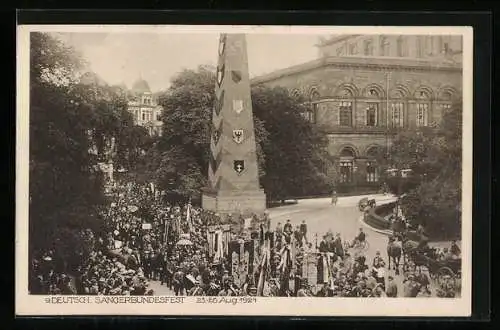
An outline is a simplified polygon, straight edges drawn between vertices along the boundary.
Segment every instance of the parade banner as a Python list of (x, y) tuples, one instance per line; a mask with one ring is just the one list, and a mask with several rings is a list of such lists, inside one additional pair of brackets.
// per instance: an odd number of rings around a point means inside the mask
[(316, 253), (311, 253), (313, 254), (305, 254), (303, 259), (302, 270), (302, 277), (307, 279), (307, 283), (311, 286), (315, 286), (317, 284), (318, 276), (318, 257)]
[(262, 253), (261, 253), (259, 241), (254, 239), (255, 240), (251, 240), (253, 248), (253, 269), (256, 270), (258, 269), (259, 264)]
[(220, 262), (223, 257), (223, 240), (222, 233), (224, 233), (220, 230), (216, 230), (213, 236), (214, 257), (214, 262)]
[(331, 273), (330, 269), (331, 267), (331, 263), (330, 259), (334, 256), (334, 254), (330, 252), (326, 253), (320, 253), (317, 268), (317, 280), (318, 284), (321, 284), (325, 282), (329, 282), (331, 279)]
[(230, 274), (233, 278), (235, 285), (239, 286), (243, 284), (245, 280), (247, 275), (252, 274), (254, 269), (254, 243), (252, 240), (248, 241), (239, 240), (237, 241), (231, 241), (229, 244), (230, 272)]
[(230, 256), (228, 247), (231, 237), (231, 231), (230, 233), (231, 228), (229, 224), (225, 225), (213, 225), (208, 227), (207, 232), (207, 237), (209, 248), (209, 256), (214, 256), (218, 253), (218, 258), (229, 255)]

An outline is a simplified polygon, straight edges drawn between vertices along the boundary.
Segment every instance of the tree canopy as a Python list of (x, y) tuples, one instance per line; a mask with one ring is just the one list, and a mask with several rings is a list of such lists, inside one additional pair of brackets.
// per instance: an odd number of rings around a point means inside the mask
[[(270, 198), (278, 199), (312, 193), (322, 189), (329, 189), (326, 177), (320, 170), (323, 161), (327, 161), (326, 147), (327, 141), (325, 135), (318, 131), (300, 115), (305, 111), (305, 106), (290, 96), (286, 90), (278, 88), (271, 89), (262, 87), (254, 87), (251, 92), (254, 114), (254, 123), (261, 184)], [(155, 169), (151, 169), (151, 176), (155, 178), (163, 189), (175, 190), (176, 194), (195, 197), (207, 183), (208, 163), (210, 152), (211, 121), (214, 98), (215, 74), (213, 69), (208, 67), (200, 67), (196, 70), (186, 70), (178, 74), (171, 82), (171, 87), (160, 95), (159, 102), (163, 107), (164, 134), (158, 142), (156, 150), (150, 152), (151, 158), (158, 157)]]
[(401, 133), (396, 136), (391, 147), (391, 158), (393, 166), (398, 169), (412, 169), (411, 179), (413, 183), (401, 191), (404, 195), (401, 202), (404, 213), (413, 224), (424, 224), (431, 236), (443, 238), (455, 237), (460, 235), (461, 211), (462, 149), (462, 109), (458, 104), (444, 112), (441, 122), (433, 126)]
[(86, 73), (82, 79), (86, 64), (76, 51), (51, 35), (43, 33), (31, 33), (30, 42), (30, 173), (30, 250), (56, 249), (59, 254), (75, 255), (79, 253), (75, 249), (81, 228), (98, 229), (101, 223), (98, 210), (104, 200), (102, 175), (97, 166), (99, 161), (108, 161), (107, 157), (113, 158), (118, 164), (123, 163), (129, 150), (134, 148), (132, 132), (136, 130), (132, 124), (132, 118), (128, 112), (124, 91), (104, 84), (92, 73)]

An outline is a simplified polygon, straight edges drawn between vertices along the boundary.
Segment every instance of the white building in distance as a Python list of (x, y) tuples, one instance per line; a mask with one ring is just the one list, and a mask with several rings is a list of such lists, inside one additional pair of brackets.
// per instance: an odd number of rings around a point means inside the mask
[(161, 120), (161, 116), (163, 109), (155, 100), (148, 84), (145, 80), (140, 79), (133, 84), (131, 92), (131, 96), (128, 101), (128, 111), (133, 115), (134, 125), (145, 127), (152, 136), (162, 136), (162, 127), (163, 123)]

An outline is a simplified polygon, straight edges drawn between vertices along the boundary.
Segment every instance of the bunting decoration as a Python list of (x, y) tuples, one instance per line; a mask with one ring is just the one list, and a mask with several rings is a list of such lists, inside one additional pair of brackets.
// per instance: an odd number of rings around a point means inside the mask
[(307, 278), (308, 284), (312, 286), (315, 286), (318, 282), (317, 283), (318, 277), (318, 259), (315, 253), (313, 254), (305, 254), (303, 259), (302, 270), (302, 276), (306, 278)]

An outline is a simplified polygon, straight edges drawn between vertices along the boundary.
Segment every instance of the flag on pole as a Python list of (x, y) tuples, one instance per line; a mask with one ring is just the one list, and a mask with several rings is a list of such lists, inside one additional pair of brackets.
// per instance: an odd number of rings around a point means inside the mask
[(190, 232), (194, 231), (192, 229), (191, 212), (191, 197), (187, 205), (187, 211), (186, 218), (189, 228), (189, 230)]

